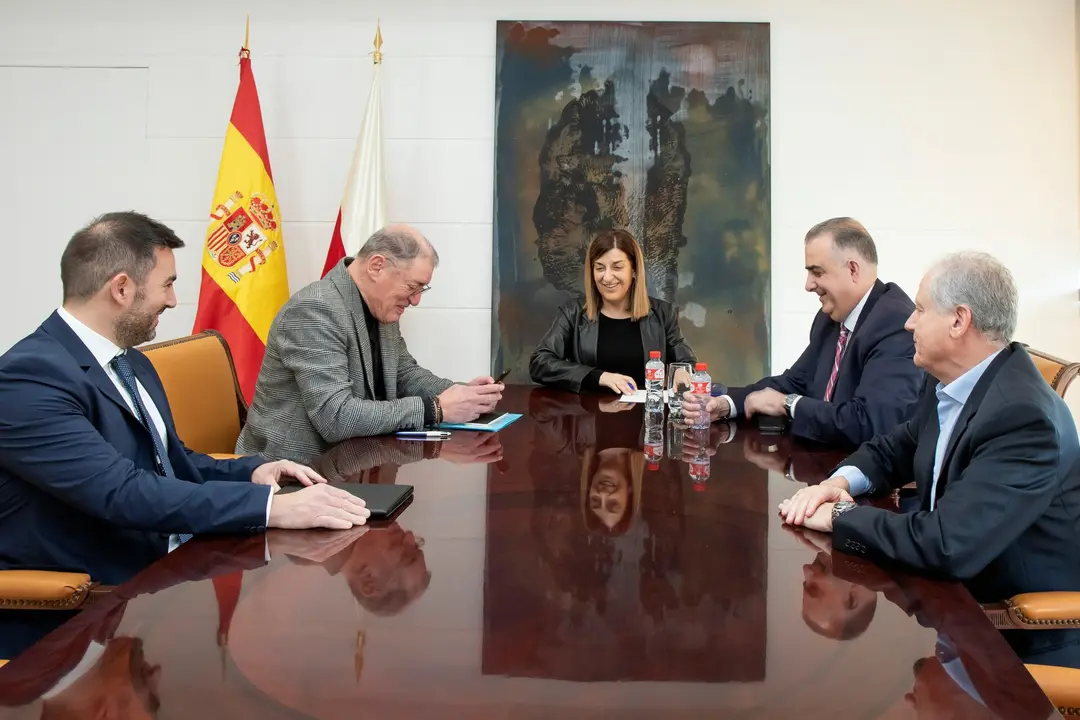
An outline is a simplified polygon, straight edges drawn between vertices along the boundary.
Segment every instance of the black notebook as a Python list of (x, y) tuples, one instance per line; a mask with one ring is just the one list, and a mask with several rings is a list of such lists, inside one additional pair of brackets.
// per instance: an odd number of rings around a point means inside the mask
[[(395, 484), (344, 483), (332, 485), (344, 490), (364, 500), (370, 513), (370, 519), (375, 520), (384, 519), (391, 516), (413, 496), (413, 485)], [(297, 483), (291, 483), (281, 487), (277, 494), (296, 492), (306, 487)]]

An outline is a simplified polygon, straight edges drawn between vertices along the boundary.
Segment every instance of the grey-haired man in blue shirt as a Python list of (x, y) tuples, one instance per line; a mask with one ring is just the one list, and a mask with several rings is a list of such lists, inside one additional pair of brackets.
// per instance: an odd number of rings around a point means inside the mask
[[(863, 444), (824, 483), (800, 490), (779, 506), (784, 522), (834, 534), (833, 548), (880, 562), (890, 562), (919, 573), (961, 580), (980, 602), (1000, 601), (1020, 592), (1059, 590), (1080, 591), (1080, 557), (1073, 551), (1080, 543), (1080, 485), (1078, 436), (1070, 411), (1041, 375), (1022, 344), (1011, 341), (1017, 322), (1018, 293), (1010, 271), (996, 259), (980, 251), (954, 254), (935, 264), (922, 280), (907, 328), (914, 333), (915, 361), (928, 375), (914, 418)], [(918, 489), (918, 510), (900, 513), (854, 503), (857, 496), (889, 493), (913, 481)]]

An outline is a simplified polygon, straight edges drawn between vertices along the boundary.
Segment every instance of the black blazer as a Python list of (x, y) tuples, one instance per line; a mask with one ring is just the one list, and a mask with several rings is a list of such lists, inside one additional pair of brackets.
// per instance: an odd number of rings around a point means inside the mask
[(831, 402), (823, 400), (834, 361), (841, 325), (819, 310), (811, 327), (809, 344), (793, 366), (780, 375), (766, 378), (746, 387), (732, 389), (728, 392), (739, 414), (743, 415), (745, 398), (751, 392), (766, 388), (801, 395), (791, 422), (793, 435), (828, 444), (853, 447), (891, 429), (912, 416), (924, 373), (913, 364), (914, 348), (912, 334), (903, 328), (914, 308), (913, 302), (899, 286), (878, 280), (870, 292), (853, 332), (848, 339)]
[[(559, 307), (555, 320), (532, 354), (529, 365), (530, 377), (535, 383), (580, 393), (586, 376), (596, 368), (599, 321), (588, 320), (581, 300), (573, 299)], [(676, 308), (668, 302), (650, 297), (650, 313), (639, 321), (643, 349), (642, 368), (649, 361), (649, 350), (661, 349), (663, 362), (694, 362), (694, 353), (679, 329)]]
[(150, 361), (136, 349), (127, 353), (136, 376), (152, 398), (167, 427), (167, 453), (178, 478), (170, 479), (156, 475), (154, 441), (86, 346), (56, 312), (35, 331), (0, 357), (0, 569), (32, 568), (88, 572), (94, 580), (110, 585), (122, 583), (167, 553), (169, 533), (261, 533), (266, 531), (266, 510), (271, 488), (250, 483), (252, 471), (265, 460), (257, 456), (221, 461), (187, 449), (178, 436), (163, 385)]
[(936, 381), (928, 376), (913, 419), (865, 444), (841, 464), (857, 466), (871, 481), (872, 493), (885, 493), (915, 480), (919, 492), (920, 511), (903, 513), (862, 506), (841, 515), (834, 525), (834, 547), (879, 561), (889, 559), (918, 572), (962, 580), (979, 602), (995, 602), (1025, 591), (1080, 591), (1080, 465), (1080, 451), (1075, 424), (1065, 402), (1052, 391), (1022, 346), (1015, 342), (998, 355), (975, 386), (959, 416), (943, 459), (934, 511), (930, 511), (930, 495), (938, 430)]

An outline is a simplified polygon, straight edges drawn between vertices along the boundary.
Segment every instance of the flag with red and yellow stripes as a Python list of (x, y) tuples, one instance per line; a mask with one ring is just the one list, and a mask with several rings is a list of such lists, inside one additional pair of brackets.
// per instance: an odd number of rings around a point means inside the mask
[(240, 81), (226, 134), (216, 187), (212, 202), (202, 261), (202, 279), (193, 333), (213, 328), (223, 334), (232, 352), (241, 389), (247, 402), (251, 402), (271, 322), (289, 296), (285, 253), (279, 212), (256, 87), (246, 41), (240, 52)]

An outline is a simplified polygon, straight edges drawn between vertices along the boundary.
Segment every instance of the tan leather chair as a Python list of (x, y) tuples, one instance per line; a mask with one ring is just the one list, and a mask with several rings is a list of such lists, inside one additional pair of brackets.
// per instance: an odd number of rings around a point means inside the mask
[(33, 610), (72, 610), (79, 609), (112, 589), (92, 581), (89, 575), (82, 573), (28, 570), (0, 570), (0, 610), (22, 609)]
[(1065, 360), (1034, 349), (1029, 346), (1024, 345), (1036, 366), (1051, 387), (1060, 397), (1064, 398), (1067, 390), (1072, 381), (1080, 374), (1080, 363), (1071, 363)]
[[(996, 628), (1006, 630), (1080, 629), (1080, 592), (1039, 592), (1020, 594), (1004, 602), (984, 605), (983, 609)], [(1063, 715), (1080, 715), (1080, 669), (1032, 664), (1027, 664), (1026, 668), (1049, 698)]]
[(216, 331), (208, 330), (197, 334), (144, 346), (139, 348), (153, 364), (163, 383), (176, 426), (177, 434), (190, 449), (218, 457), (238, 457), (234, 454), (235, 444), (247, 415), (247, 406), (240, 389), (231, 352), (223, 336)]
[[(1020, 594), (1003, 602), (984, 605), (983, 609), (996, 628), (1005, 630), (1080, 629), (1080, 592), (1039, 592)], [(1080, 669), (1029, 664), (1025, 667), (1063, 715), (1080, 715)], [(1063, 398), (1070, 384), (1080, 372), (1080, 363), (1072, 363), (1024, 345), (1037, 368), (1054, 391)]]

